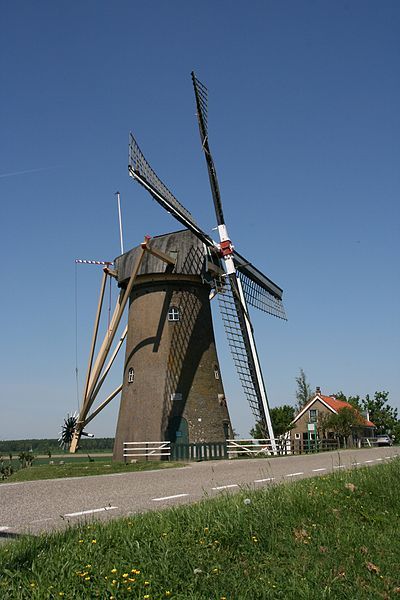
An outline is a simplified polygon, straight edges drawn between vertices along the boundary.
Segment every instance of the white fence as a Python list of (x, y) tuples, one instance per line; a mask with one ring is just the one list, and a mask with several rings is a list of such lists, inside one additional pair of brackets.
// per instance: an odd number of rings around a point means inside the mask
[(124, 460), (128, 459), (133, 459), (141, 457), (149, 458), (160, 457), (170, 457), (171, 453), (171, 445), (170, 441), (158, 441), (154, 442), (123, 442), (123, 454)]
[(227, 452), (229, 458), (235, 458), (239, 456), (262, 457), (267, 455), (282, 454), (291, 454), (291, 444), (290, 439), (280, 439), (275, 439), (276, 451), (274, 450), (271, 439), (264, 439), (226, 440), (227, 444)]

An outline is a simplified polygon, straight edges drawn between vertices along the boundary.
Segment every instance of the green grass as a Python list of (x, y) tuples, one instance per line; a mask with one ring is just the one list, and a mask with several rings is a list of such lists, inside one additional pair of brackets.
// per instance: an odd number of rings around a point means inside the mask
[(87, 458), (79, 462), (78, 459), (60, 465), (58, 460), (53, 462), (56, 464), (50, 465), (48, 460), (43, 464), (33, 464), (33, 466), (18, 470), (5, 480), (0, 481), (0, 488), (2, 483), (9, 483), (25, 481), (43, 480), (70, 477), (79, 477), (108, 474), (113, 473), (122, 473), (184, 466), (184, 463), (180, 463), (163, 461), (153, 461), (133, 463), (112, 462), (110, 459), (102, 458), (96, 458), (93, 462), (89, 462)]
[(233, 600), (320, 599), (363, 600), (400, 598), (398, 523), (400, 515), (400, 461), (396, 459), (387, 464), (251, 491), (245, 490), (234, 496), (223, 496), (194, 505), (140, 515), (103, 525), (94, 523), (72, 528), (62, 533), (11, 542), (0, 548), (0, 597), (5, 600), (65, 598), (74, 599), (123, 599), (160, 600), (168, 597), (181, 600)]

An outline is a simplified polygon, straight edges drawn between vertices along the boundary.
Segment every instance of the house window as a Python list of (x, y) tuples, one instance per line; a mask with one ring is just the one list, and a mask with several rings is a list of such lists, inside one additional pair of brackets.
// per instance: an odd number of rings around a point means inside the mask
[(180, 313), (178, 308), (174, 306), (171, 306), (168, 311), (168, 321), (175, 322), (180, 320)]
[(309, 412), (309, 422), (312, 423), (317, 423), (318, 413), (317, 409), (310, 409)]
[(295, 433), (295, 439), (298, 440), (301, 438), (301, 434), (299, 433)]
[(128, 373), (128, 383), (132, 383), (134, 380), (134, 371), (133, 367), (130, 367)]
[(215, 363), (213, 368), (214, 370), (214, 375), (215, 379), (219, 380), (220, 379), (220, 375), (218, 365), (216, 364)]

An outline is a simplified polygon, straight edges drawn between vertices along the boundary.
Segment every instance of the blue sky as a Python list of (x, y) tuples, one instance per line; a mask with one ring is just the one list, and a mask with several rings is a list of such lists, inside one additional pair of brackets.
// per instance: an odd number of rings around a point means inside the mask
[[(75, 273), (78, 282), (78, 368), (82, 387), (101, 273), (98, 267), (81, 266), (75, 271), (74, 258), (111, 260), (120, 253), (115, 190), (121, 191), (126, 248), (138, 244), (145, 234), (156, 235), (177, 229), (175, 221), (127, 176), (127, 140), (131, 129), (155, 170), (208, 233), (215, 225), (206, 169), (200, 147), (190, 75), (192, 69), (209, 89), (209, 135), (230, 234), (238, 250), (283, 287), (288, 323), (253, 312), (257, 340), (271, 405), (295, 402), (295, 378), (303, 367), (312, 386), (328, 394), (343, 390), (348, 396), (389, 390), (391, 404), (400, 408), (399, 237), (400, 80), (400, 4), (395, 1), (310, 1), (190, 2), (186, 0), (49, 2), (2, 2), (0, 29), (1, 92), (0, 139), (1, 252), (3, 261), (0, 403), (0, 438), (56, 437), (65, 414), (77, 408), (75, 372)], [(226, 393), (235, 429), (245, 436), (253, 423), (236, 378), (216, 307), (215, 328)], [(116, 399), (91, 425), (96, 435), (114, 435), (118, 403)], [(116, 387), (122, 373), (119, 364), (108, 385)]]

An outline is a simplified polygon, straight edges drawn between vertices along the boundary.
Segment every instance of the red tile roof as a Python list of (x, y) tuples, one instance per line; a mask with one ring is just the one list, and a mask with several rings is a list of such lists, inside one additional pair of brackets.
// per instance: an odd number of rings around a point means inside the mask
[(365, 418), (362, 414), (349, 403), (341, 400), (336, 399), (334, 396), (327, 396), (320, 394), (316, 394), (336, 412), (337, 412), (344, 408), (349, 408), (355, 410), (359, 414), (360, 418), (360, 424), (367, 427), (376, 427), (373, 423)]

